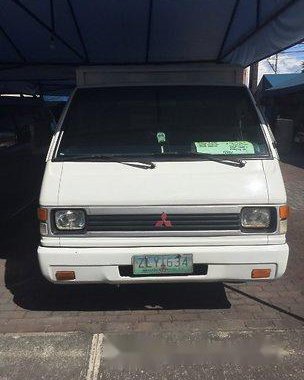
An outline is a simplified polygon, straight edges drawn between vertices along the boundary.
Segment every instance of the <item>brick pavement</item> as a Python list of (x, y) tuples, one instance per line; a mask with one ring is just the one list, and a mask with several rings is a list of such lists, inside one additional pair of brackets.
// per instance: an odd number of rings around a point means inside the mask
[[(291, 252), (287, 273), (283, 278), (274, 282), (265, 282), (257, 284), (191, 284), (133, 285), (118, 287), (101, 285), (73, 286), (60, 286), (47, 283), (40, 275), (35, 252), (38, 241), (37, 224), (35, 217), (35, 205), (25, 210), (2, 230), (5, 239), (1, 241), (0, 254), (0, 332), (65, 331), (79, 330), (89, 332), (122, 332), (135, 331), (144, 332), (181, 329), (189, 331), (227, 330), (234, 331), (249, 329), (297, 329), (303, 327), (304, 308), (303, 265), (304, 222), (303, 218), (304, 204), (303, 190), (304, 186), (304, 169), (283, 163), (282, 168), (287, 187), (289, 202), (292, 209), (288, 236)], [(37, 179), (41, 172), (41, 160), (37, 165)], [(35, 192), (39, 188), (34, 186)]]

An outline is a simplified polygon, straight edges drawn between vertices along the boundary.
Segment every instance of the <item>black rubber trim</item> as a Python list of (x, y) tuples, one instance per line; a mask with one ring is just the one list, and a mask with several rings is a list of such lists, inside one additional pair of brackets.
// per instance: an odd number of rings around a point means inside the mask
[(158, 274), (160, 275), (155, 274), (135, 275), (133, 273), (133, 266), (131, 265), (123, 265), (118, 267), (119, 269), (119, 273), (121, 277), (131, 277), (135, 278), (146, 277), (165, 277), (163, 276), (170, 277), (191, 276), (196, 276), (207, 275), (208, 271), (208, 265), (204, 264), (193, 264), (193, 273), (179, 274)]

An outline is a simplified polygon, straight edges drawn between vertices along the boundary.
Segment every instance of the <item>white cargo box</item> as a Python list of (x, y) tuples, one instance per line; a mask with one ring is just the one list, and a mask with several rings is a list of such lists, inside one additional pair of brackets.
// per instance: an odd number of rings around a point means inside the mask
[(243, 68), (237, 66), (225, 64), (165, 64), (163, 65), (147, 65), (101, 66), (79, 67), (77, 70), (77, 87), (99, 87), (141, 85), (184, 85), (188, 84), (195, 85), (243, 85)]

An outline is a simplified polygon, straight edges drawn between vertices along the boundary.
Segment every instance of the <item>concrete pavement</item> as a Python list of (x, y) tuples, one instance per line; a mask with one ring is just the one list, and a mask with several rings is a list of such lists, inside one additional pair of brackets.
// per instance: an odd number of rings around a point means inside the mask
[(0, 380), (47, 379), (83, 379), (87, 380), (108, 379), (161, 379), (213, 379), (220, 380), (251, 379), (280, 380), (284, 379), (299, 380), (304, 378), (303, 357), (303, 330), (260, 330), (221, 331), (197, 332), (180, 331), (174, 332), (156, 332), (152, 334), (138, 333), (127, 334), (123, 333), (91, 334), (82, 332), (64, 333), (8, 334), (0, 337)]

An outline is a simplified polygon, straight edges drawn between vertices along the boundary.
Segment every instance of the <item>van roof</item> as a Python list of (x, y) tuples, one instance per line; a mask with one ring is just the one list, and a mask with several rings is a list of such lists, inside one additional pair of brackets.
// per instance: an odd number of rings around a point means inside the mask
[(234, 85), (243, 86), (243, 69), (239, 66), (223, 64), (169, 64), (167, 65), (129, 65), (107, 66), (100, 66), (80, 67), (77, 71), (77, 87), (97, 87), (132, 86), (155, 85)]

